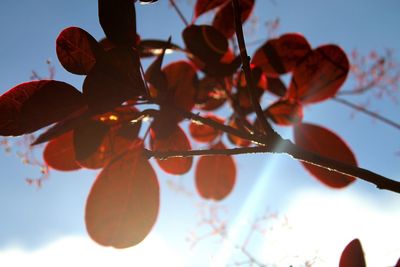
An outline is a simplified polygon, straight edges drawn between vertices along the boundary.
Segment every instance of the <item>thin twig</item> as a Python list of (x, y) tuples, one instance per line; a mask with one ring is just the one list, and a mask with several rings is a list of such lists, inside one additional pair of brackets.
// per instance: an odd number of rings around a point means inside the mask
[(181, 20), (182, 20), (186, 27), (187, 26), (190, 24), (188, 22), (179, 8), (176, 4), (174, 0), (169, 0), (169, 1), (179, 16)]
[(256, 87), (250, 66), (250, 62), (245, 43), (242, 25), (241, 16), (241, 11), (240, 4), (238, 0), (232, 0), (233, 5), (234, 9), (234, 18), (235, 22), (236, 34), (241, 56), (242, 62), (242, 67), (245, 75), (247, 86), (248, 91), (251, 98), (252, 105), (262, 128), (265, 134), (266, 134), (273, 139), (277, 135), (268, 122), (265, 116), (257, 98), (256, 93)]
[(335, 97), (333, 98), (332, 98), (335, 102), (340, 103), (356, 110), (361, 112), (378, 120), (399, 130), (400, 130), (400, 124), (389, 119), (385, 117), (384, 117), (377, 113), (369, 110), (359, 105), (357, 105), (353, 103), (342, 98)]

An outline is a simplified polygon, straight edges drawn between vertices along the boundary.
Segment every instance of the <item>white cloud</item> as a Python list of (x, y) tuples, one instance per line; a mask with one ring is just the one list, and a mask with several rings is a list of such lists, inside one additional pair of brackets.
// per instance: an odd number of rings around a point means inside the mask
[(105, 267), (116, 266), (120, 267), (145, 266), (147, 267), (172, 266), (176, 267), (185, 266), (183, 258), (158, 236), (151, 234), (142, 243), (132, 248), (122, 250), (102, 247), (96, 244), (87, 237), (73, 236), (63, 238), (47, 245), (37, 250), (24, 250), (17, 247), (13, 247), (0, 251), (0, 265), (10, 267), (23, 267), (27, 266), (54, 267), (88, 266)]

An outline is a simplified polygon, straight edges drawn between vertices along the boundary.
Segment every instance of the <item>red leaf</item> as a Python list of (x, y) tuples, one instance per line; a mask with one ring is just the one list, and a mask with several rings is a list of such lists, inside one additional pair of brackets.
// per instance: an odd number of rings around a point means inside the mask
[[(195, 175), (196, 188), (201, 197), (206, 199), (221, 200), (227, 196), (232, 190), (234, 186), (236, 178), (236, 166), (234, 161), (231, 156), (221, 155), (215, 155), (211, 156), (201, 156), (197, 164)], [(220, 143), (212, 147), (214, 149), (225, 149), (226, 147), (221, 143)]]
[(307, 41), (302, 35), (295, 33), (289, 33), (283, 35), (278, 38), (268, 40), (263, 46), (256, 51), (254, 55), (252, 60), (252, 64), (261, 67), (264, 72), (269, 76), (276, 77), (282, 74), (292, 71), (296, 65), (305, 55), (311, 51), (311, 47)]
[(91, 69), (95, 63), (97, 58), (103, 51), (101, 47), (97, 42), (95, 38), (90, 35), (89, 33), (82, 29), (77, 27), (70, 27), (63, 30), (58, 37), (56, 41), (56, 50), (58, 58), (63, 67), (68, 71), (75, 74), (79, 74), (84, 75), (88, 74)]
[(197, 0), (195, 7), (195, 16), (196, 18), (205, 13), (219, 6), (220, 6), (229, 1), (230, 0)]
[[(215, 138), (219, 136), (221, 133), (220, 131), (214, 128), (204, 124), (200, 124), (192, 121), (189, 126), (189, 131), (193, 139), (199, 142), (206, 143), (212, 142)], [(208, 114), (210, 115), (204, 116), (205, 118), (213, 120), (220, 123), (224, 123), (224, 120), (221, 118), (212, 114)]]
[[(238, 137), (235, 135), (228, 134), (228, 138), (231, 143), (237, 146), (244, 147), (248, 147), (251, 143), (249, 140)], [(240, 129), (245, 131), (243, 124), (242, 126), (239, 119), (234, 119), (230, 121), (229, 126), (230, 126), (236, 129)], [(246, 121), (250, 124), (247, 120)]]
[(349, 71), (349, 61), (344, 51), (339, 47), (335, 45), (326, 45), (317, 48), (308, 54), (296, 67), (293, 73), (293, 77), (288, 90), (288, 94), (289, 98), (300, 100), (303, 103), (313, 103), (322, 101), (330, 98), (334, 96), (346, 79)]
[[(89, 144), (82, 145), (82, 147), (76, 150), (80, 152), (78, 155), (77, 161), (80, 166), (91, 169), (96, 169), (104, 167), (109, 161), (117, 155), (130, 148), (135, 141), (135, 139), (127, 138), (120, 135), (120, 126), (113, 127), (105, 134), (101, 131), (93, 133), (93, 129), (78, 129), (78, 135), (75, 139), (75, 148), (86, 141)], [(89, 135), (92, 134), (92, 138), (96, 140), (90, 141), (86, 140), (91, 136)]]
[(208, 111), (217, 109), (223, 105), (226, 101), (227, 97), (225, 91), (231, 91), (231, 84), (226, 83), (227, 79), (217, 79), (210, 76), (206, 76), (200, 80), (197, 84), (195, 97), (196, 107), (200, 109)]
[(94, 120), (89, 119), (85, 123), (74, 129), (73, 140), (75, 155), (77, 161), (83, 161), (91, 156), (96, 152), (97, 152), (103, 141), (105, 137), (108, 133), (110, 129), (110, 127), (100, 122)]
[(286, 95), (287, 91), (286, 85), (284, 84), (280, 78), (267, 77), (268, 88), (266, 89), (270, 92), (276, 95), (277, 96), (282, 97)]
[(70, 171), (80, 169), (80, 166), (76, 163), (75, 158), (75, 153), (73, 143), (73, 137), (72, 130), (54, 139), (47, 143), (44, 150), (43, 155), (44, 160), (47, 165), (52, 168), (61, 171)]
[(396, 267), (400, 267), (400, 257), (395, 266)]
[(18, 85), (7, 92), (0, 96), (0, 135), (6, 136), (11, 135), (19, 135), (32, 132), (63, 119), (70, 114), (83, 106), (83, 98), (80, 92), (72, 86), (66, 83), (52, 80), (37, 81), (29, 82)]
[[(337, 135), (328, 129), (316, 125), (305, 123), (297, 125), (294, 129), (294, 139), (296, 144), (302, 148), (315, 153), (352, 165), (357, 166), (357, 162), (353, 153), (346, 143)], [(334, 172), (326, 169), (302, 162), (303, 166), (315, 177), (324, 184), (334, 188), (343, 188), (347, 186), (355, 180), (355, 178)]]
[(220, 61), (220, 60), (225, 54), (228, 50), (228, 42), (224, 35), (212, 26), (208, 25), (190, 25), (183, 31), (182, 36), (186, 46), (188, 50), (206, 64), (212, 64)]
[(152, 228), (157, 218), (159, 207), (159, 186), (156, 175), (152, 167), (143, 153), (143, 147), (140, 145), (120, 155), (108, 164), (99, 175), (92, 187), (87, 200), (85, 214), (86, 229), (93, 240), (102, 245), (107, 246), (112, 246), (116, 248), (124, 248), (133, 246), (139, 243), (145, 238)]
[(363, 249), (362, 248), (361, 243), (358, 239), (354, 239), (346, 246), (341, 255), (340, 261), (339, 263), (339, 267), (366, 267), (366, 266)]
[[(220, 9), (218, 11), (214, 18), (212, 25), (222, 33), (225, 37), (229, 39), (234, 35), (235, 31), (234, 14), (234, 10), (231, 1), (227, 1), (227, 3)], [(253, 9), (255, 0), (240, 0), (241, 16), (241, 20), (243, 24), (246, 21), (250, 15)]]
[(301, 104), (295, 101), (285, 99), (287, 100), (279, 100), (269, 106), (265, 112), (274, 122), (280, 125), (288, 126), (300, 123), (303, 118), (303, 109)]
[(125, 101), (136, 98), (137, 96), (145, 94), (145, 88), (143, 80), (140, 73), (140, 60), (136, 51), (130, 48), (124, 47), (117, 47), (106, 52), (106, 56), (100, 60), (96, 62), (92, 69), (86, 78), (83, 85), (83, 93), (91, 110), (95, 110), (98, 112), (105, 112), (119, 105)]
[(128, 46), (136, 46), (136, 21), (135, 6), (133, 1), (121, 0), (98, 0), (98, 6), (99, 20), (102, 28), (106, 34), (107, 38), (117, 45)]
[(195, 68), (189, 63), (185, 61), (177, 61), (166, 66), (163, 70), (164, 74), (165, 73), (168, 85), (168, 89), (164, 101), (160, 104), (171, 106), (175, 108), (182, 109), (186, 111), (190, 111), (194, 106), (195, 86), (195, 82), (197, 81), (197, 77)]
[[(176, 125), (173, 129), (168, 136), (164, 136), (164, 133), (160, 133), (152, 129), (150, 143), (152, 150), (157, 151), (186, 151), (191, 149), (190, 143), (185, 133), (180, 127)], [(157, 159), (157, 162), (161, 168), (166, 172), (171, 174), (180, 175), (185, 173), (189, 171), (192, 165), (193, 159), (192, 157), (177, 157), (163, 160)]]

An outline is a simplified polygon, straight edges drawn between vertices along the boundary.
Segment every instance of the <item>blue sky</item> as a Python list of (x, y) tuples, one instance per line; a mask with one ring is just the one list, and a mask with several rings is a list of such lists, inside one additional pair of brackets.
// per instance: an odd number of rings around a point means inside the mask
[[(86, 234), (83, 218), (85, 199), (97, 172), (89, 171), (66, 173), (52, 172), (50, 178), (40, 190), (25, 184), (25, 177), (38, 176), (38, 170), (22, 164), (16, 155), (0, 152), (0, 164), (2, 172), (0, 176), (0, 265), (7, 262), (6, 266), (23, 266), (29, 262), (32, 266), (71, 265), (84, 250), (86, 260), (109, 262), (114, 256), (121, 261), (120, 267), (148, 259), (147, 266), (158, 266), (157, 258), (174, 266), (204, 266), (212, 257), (214, 266), (222, 266), (233, 257), (229, 242), (219, 242), (217, 238), (210, 238), (191, 249), (185, 239), (193, 231), (200, 232), (207, 229), (197, 228), (199, 198), (195, 195), (188, 196), (173, 190), (167, 185), (170, 181), (183, 184), (189, 191), (194, 192), (192, 172), (180, 178), (160, 174), (162, 189), (162, 200), (160, 216), (149, 239), (138, 247), (125, 251), (106, 249), (93, 244)], [(258, 155), (236, 157), (239, 171), (237, 184), (232, 195), (220, 203), (227, 211), (221, 214), (232, 228), (231, 243), (241, 243), (248, 230), (248, 222), (267, 208), (287, 217), (294, 230), (290, 233), (277, 231), (281, 250), (272, 252), (271, 243), (266, 242), (267, 238), (256, 239), (250, 247), (259, 258), (283, 264), (301, 261), (293, 255), (299, 253), (305, 259), (317, 254), (325, 259), (318, 266), (332, 266), (344, 245), (357, 236), (363, 243), (371, 266), (389, 266), (400, 256), (399, 231), (391, 232), (400, 221), (400, 198), (393, 193), (380, 191), (360, 180), (345, 190), (333, 191), (325, 188), (310, 177), (297, 162), (283, 155)], [(396, 53), (396, 60), (400, 62), (399, 16), (400, 2), (396, 0), (339, 0), (335, 1), (321, 0), (258, 0), (255, 13), (260, 19), (257, 33), (249, 35), (249, 41), (265, 38), (267, 34), (262, 20), (280, 17), (281, 25), (279, 32), (302, 32), (314, 47), (328, 43), (338, 43), (348, 52), (355, 48), (365, 54), (374, 49), (381, 51), (391, 47)], [(15, 85), (28, 80), (32, 69), (43, 75), (47, 74), (46, 60), (51, 59), (56, 68), (56, 79), (67, 81), (80, 89), (82, 78), (68, 73), (58, 64), (55, 52), (55, 39), (62, 29), (69, 26), (80, 26), (97, 38), (104, 37), (97, 20), (97, 1), (25, 0), (18, 1), (2, 0), (0, 4), (0, 93), (4, 92)], [(305, 121), (322, 124), (340, 134), (353, 149), (360, 165), (387, 176), (399, 179), (399, 157), (394, 154), (400, 150), (398, 131), (360, 114), (352, 119), (350, 110), (331, 101), (305, 109)], [(184, 26), (172, 9), (167, 8), (167, 0), (161, 0), (154, 6), (137, 6), (138, 30), (143, 38), (167, 38), (171, 34), (174, 42), (181, 44), (180, 31)], [(374, 109), (399, 122), (399, 106), (383, 100), (374, 104)], [(180, 0), (186, 17), (192, 17), (187, 1)], [(289, 252), (290, 257), (268, 258), (265, 254), (282, 255)], [(284, 135), (291, 137), (290, 129), (281, 129)], [(62, 250), (68, 251), (70, 257), (62, 256)], [(47, 256), (59, 254), (59, 259)]]

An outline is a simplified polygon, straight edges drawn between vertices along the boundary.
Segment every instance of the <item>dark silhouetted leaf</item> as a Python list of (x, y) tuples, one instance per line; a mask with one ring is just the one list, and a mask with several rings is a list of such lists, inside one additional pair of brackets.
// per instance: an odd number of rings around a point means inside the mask
[(159, 91), (166, 91), (168, 86), (167, 81), (165, 74), (162, 70), (162, 64), (167, 47), (170, 46), (171, 37), (169, 39), (165, 46), (162, 50), (161, 54), (157, 56), (156, 60), (150, 65), (146, 71), (145, 75), (145, 79)]
[(102, 245), (118, 248), (124, 248), (136, 245), (144, 239), (150, 231), (156, 220), (159, 208), (159, 186), (156, 175), (152, 167), (143, 153), (143, 147), (140, 145), (120, 155), (108, 164), (98, 176), (91, 189), (86, 204), (85, 217), (86, 227), (89, 234), (93, 240)]
[(267, 116), (273, 120), (276, 124), (287, 126), (297, 124), (301, 122), (303, 118), (303, 110), (302, 106), (299, 102), (291, 100), (283, 99), (285, 100), (279, 100), (269, 106), (265, 112)]
[(89, 33), (82, 29), (77, 27), (70, 27), (63, 30), (58, 37), (56, 41), (56, 50), (58, 58), (63, 67), (68, 71), (75, 74), (85, 75), (89, 73), (96, 61), (103, 51), (101, 47), (94, 38)]
[[(191, 137), (195, 140), (199, 142), (207, 143), (211, 142), (222, 133), (218, 130), (210, 126), (192, 121), (189, 126), (189, 130)], [(225, 123), (223, 119), (215, 115), (211, 114), (204, 116), (205, 118), (213, 120), (222, 124)]]
[(110, 128), (109, 126), (98, 121), (92, 120), (87, 120), (85, 123), (74, 129), (74, 136), (73, 140), (76, 159), (78, 161), (82, 161), (88, 158), (96, 152), (102, 143), (104, 139)]
[(13, 135), (19, 135), (32, 132), (61, 120), (80, 108), (84, 105), (82, 94), (72, 86), (63, 82), (50, 80), (37, 81), (29, 82), (18, 85), (7, 92), (0, 96), (0, 135), (6, 136)]
[(225, 54), (228, 50), (228, 42), (226, 38), (216, 29), (212, 26), (208, 25), (190, 25), (182, 32), (183, 39), (187, 48), (193, 55), (197, 57), (206, 64), (212, 64), (220, 61)]
[[(201, 197), (208, 199), (217, 200), (221, 200), (227, 196), (232, 190), (234, 186), (236, 179), (236, 166), (232, 156), (222, 155), (214, 155), (212, 156), (202, 156), (200, 157), (196, 167), (195, 176), (196, 188)], [(218, 149), (225, 149), (225, 147), (221, 142), (211, 148)]]
[(341, 48), (335, 45), (326, 45), (317, 48), (310, 53), (296, 66), (288, 91), (289, 98), (300, 100), (303, 103), (313, 103), (322, 101), (330, 98), (334, 96), (346, 79), (349, 69), (349, 62), (345, 53)]
[(195, 10), (195, 16), (196, 18), (205, 13), (211, 10), (228, 2), (230, 1), (228, 0), (198, 0), (196, 1)]
[(284, 84), (280, 78), (267, 77), (268, 88), (267, 90), (277, 96), (282, 97), (286, 95), (287, 91), (286, 85)]
[[(186, 151), (191, 149), (190, 143), (185, 133), (179, 126), (175, 125), (173, 131), (167, 136), (161, 132), (160, 134), (152, 129), (151, 134), (150, 144), (153, 151)], [(163, 160), (164, 159), (157, 159), (157, 162), (161, 168), (166, 172), (171, 174), (180, 175), (185, 173), (189, 171), (192, 165), (193, 159), (192, 157), (176, 157)]]
[(264, 72), (270, 77), (276, 77), (279, 75), (292, 71), (296, 65), (305, 55), (311, 51), (311, 47), (307, 41), (302, 35), (295, 33), (289, 33), (283, 35), (278, 38), (269, 40), (255, 52), (252, 60), (252, 64), (261, 67)]
[(125, 101), (136, 98), (137, 96), (145, 94), (145, 88), (143, 80), (140, 73), (140, 61), (136, 51), (130, 48), (121, 47), (117, 47), (106, 52), (106, 57), (96, 63), (86, 78), (83, 85), (83, 93), (90, 109), (99, 112), (104, 112), (119, 105)]
[[(212, 25), (222, 33), (225, 37), (229, 39), (234, 35), (235, 31), (234, 14), (234, 10), (231, 1), (228, 1), (221, 9), (220, 8), (214, 18)], [(253, 9), (255, 0), (240, 0), (241, 18), (242, 24), (246, 21), (250, 15)]]
[(98, 0), (98, 7), (99, 19), (101, 26), (107, 37), (110, 40), (117, 45), (130, 46), (136, 46), (136, 19), (135, 8), (133, 0)]
[(341, 255), (340, 261), (339, 263), (339, 267), (366, 267), (366, 266), (363, 249), (362, 248), (361, 243), (358, 239), (354, 239), (346, 246)]
[(185, 52), (181, 47), (175, 44), (163, 40), (145, 39), (146, 40), (141, 40), (139, 44), (138, 49), (140, 56), (140, 57), (144, 57), (157, 56), (161, 54), (164, 48), (166, 48), (168, 52), (172, 51), (176, 51)]
[[(315, 125), (306, 123), (302, 123), (295, 126), (294, 129), (294, 139), (296, 144), (300, 147), (306, 150), (352, 165), (357, 166), (357, 162), (353, 153), (346, 143), (337, 135), (328, 129)], [(347, 186), (355, 180), (355, 178), (334, 172), (326, 169), (302, 162), (303, 166), (315, 177), (324, 184), (334, 188), (343, 188)]]
[(46, 164), (50, 167), (57, 170), (62, 171), (69, 171), (76, 170), (82, 168), (75, 162), (75, 153), (73, 143), (73, 137), (72, 130), (60, 136), (46, 144), (45, 148), (43, 152), (43, 157)]

